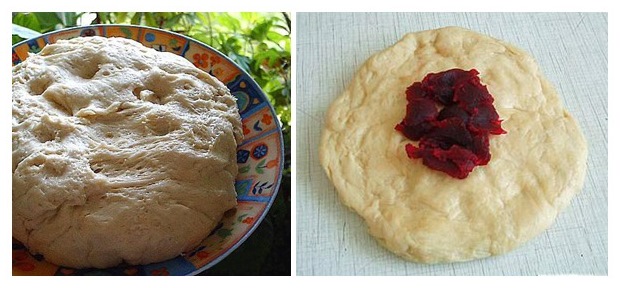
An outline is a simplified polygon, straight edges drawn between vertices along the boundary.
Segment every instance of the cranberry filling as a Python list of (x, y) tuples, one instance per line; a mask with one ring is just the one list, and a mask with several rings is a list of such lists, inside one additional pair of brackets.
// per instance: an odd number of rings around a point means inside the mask
[(408, 103), (405, 118), (394, 128), (408, 138), (419, 142), (417, 147), (412, 144), (407, 144), (405, 148), (408, 157), (412, 159), (422, 158), (422, 163), (432, 169), (444, 172), (455, 178), (464, 179), (476, 166), (485, 165), (490, 161), (489, 140), (489, 134), (497, 135), (507, 133), (502, 128), (498, 113), (493, 105), (494, 99), (485, 86), (481, 84), (478, 71), (474, 69), (467, 71), (459, 69), (453, 69), (438, 73), (430, 73), (420, 82), (416, 82), (407, 88), (406, 93)]

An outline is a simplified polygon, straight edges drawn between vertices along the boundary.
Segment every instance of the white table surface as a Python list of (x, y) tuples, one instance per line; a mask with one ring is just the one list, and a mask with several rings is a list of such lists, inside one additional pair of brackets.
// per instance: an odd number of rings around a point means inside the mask
[[(297, 275), (514, 275), (587, 274), (606, 275), (608, 271), (608, 212), (607, 99), (608, 95), (607, 56), (607, 14), (556, 13), (530, 14), (509, 13), (487, 14), (471, 13), (415, 13), (411, 14), (373, 13), (297, 13), (297, 19), (296, 166), (297, 227), (296, 259)], [(319, 164), (318, 149), (326, 111), (329, 105), (346, 87), (356, 71), (368, 57), (398, 41), (406, 33), (452, 25), (465, 27), (514, 44), (532, 54), (549, 80), (554, 84), (568, 110), (578, 121), (587, 139), (589, 148), (588, 170), (583, 190), (547, 231), (515, 250), (504, 255), (462, 263), (431, 265), (418, 264), (405, 261), (380, 246), (367, 232), (367, 228), (361, 218), (341, 204), (334, 189)]]

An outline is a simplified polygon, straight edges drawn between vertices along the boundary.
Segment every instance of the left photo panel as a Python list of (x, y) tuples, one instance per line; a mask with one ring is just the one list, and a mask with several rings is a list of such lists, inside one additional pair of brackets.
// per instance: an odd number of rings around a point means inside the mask
[(12, 275), (231, 275), (291, 275), (291, 13), (137, 12), (12, 12)]

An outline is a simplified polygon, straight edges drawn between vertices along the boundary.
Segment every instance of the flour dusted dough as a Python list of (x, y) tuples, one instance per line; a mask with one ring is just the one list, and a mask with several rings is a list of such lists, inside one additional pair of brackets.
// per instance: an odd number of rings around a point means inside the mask
[(160, 53), (129, 39), (91, 37), (74, 39), (47, 46), (37, 55), (31, 55), (27, 60), (13, 68), (12, 90), (13, 116), (12, 123), (13, 161), (13, 237), (21, 241), (34, 253), (40, 253), (50, 262), (71, 267), (110, 267), (121, 263), (144, 264), (172, 258), (198, 245), (218, 223), (224, 212), (236, 206), (234, 180), (237, 174), (236, 147), (242, 137), (240, 117), (234, 99), (224, 85), (183, 58), (170, 53)]
[[(371, 233), (383, 246), (406, 259), (427, 263), (463, 261), (504, 253), (529, 240), (551, 225), (558, 214), (581, 189), (585, 176), (587, 151), (586, 142), (575, 121), (563, 107), (551, 84), (545, 79), (533, 59), (521, 50), (503, 42), (462, 28), (449, 27), (440, 29), (408, 34), (396, 44), (373, 56), (361, 67), (344, 93), (332, 103), (327, 115), (320, 150), (320, 160), (328, 176), (334, 184), (342, 201), (363, 217)], [(412, 142), (393, 129), (405, 116), (406, 100), (404, 90), (415, 81), (421, 81), (427, 73), (444, 71), (451, 68), (477, 69), (484, 84), (495, 98), (495, 105), (507, 134), (490, 137), (491, 162), (486, 166), (477, 166), (466, 179), (460, 180), (426, 167), (420, 159), (412, 160), (407, 157), (404, 146)]]

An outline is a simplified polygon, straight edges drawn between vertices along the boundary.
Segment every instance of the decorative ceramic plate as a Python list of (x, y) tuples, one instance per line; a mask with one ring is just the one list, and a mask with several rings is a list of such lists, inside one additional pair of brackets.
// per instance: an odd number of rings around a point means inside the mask
[(280, 181), (284, 161), (283, 140), (278, 120), (264, 93), (252, 78), (223, 54), (204, 44), (182, 35), (162, 30), (140, 26), (122, 25), (97, 25), (72, 28), (53, 32), (17, 44), (12, 47), (12, 64), (16, 65), (26, 59), (30, 53), (38, 53), (47, 43), (54, 43), (58, 40), (84, 36), (122, 37), (132, 39), (159, 51), (171, 52), (186, 58), (197, 67), (215, 76), (229, 88), (232, 94), (236, 97), (243, 124), (244, 141), (237, 147), (237, 159), (239, 170), (235, 185), (237, 193), (238, 206), (236, 210), (227, 213), (219, 226), (194, 251), (167, 261), (147, 265), (131, 266), (127, 265), (106, 269), (73, 269), (57, 266), (47, 262), (39, 255), (31, 255), (20, 242), (13, 240), (12, 251), (13, 275), (195, 275), (218, 263), (244, 242), (260, 223), (267, 213), (276, 196)]

